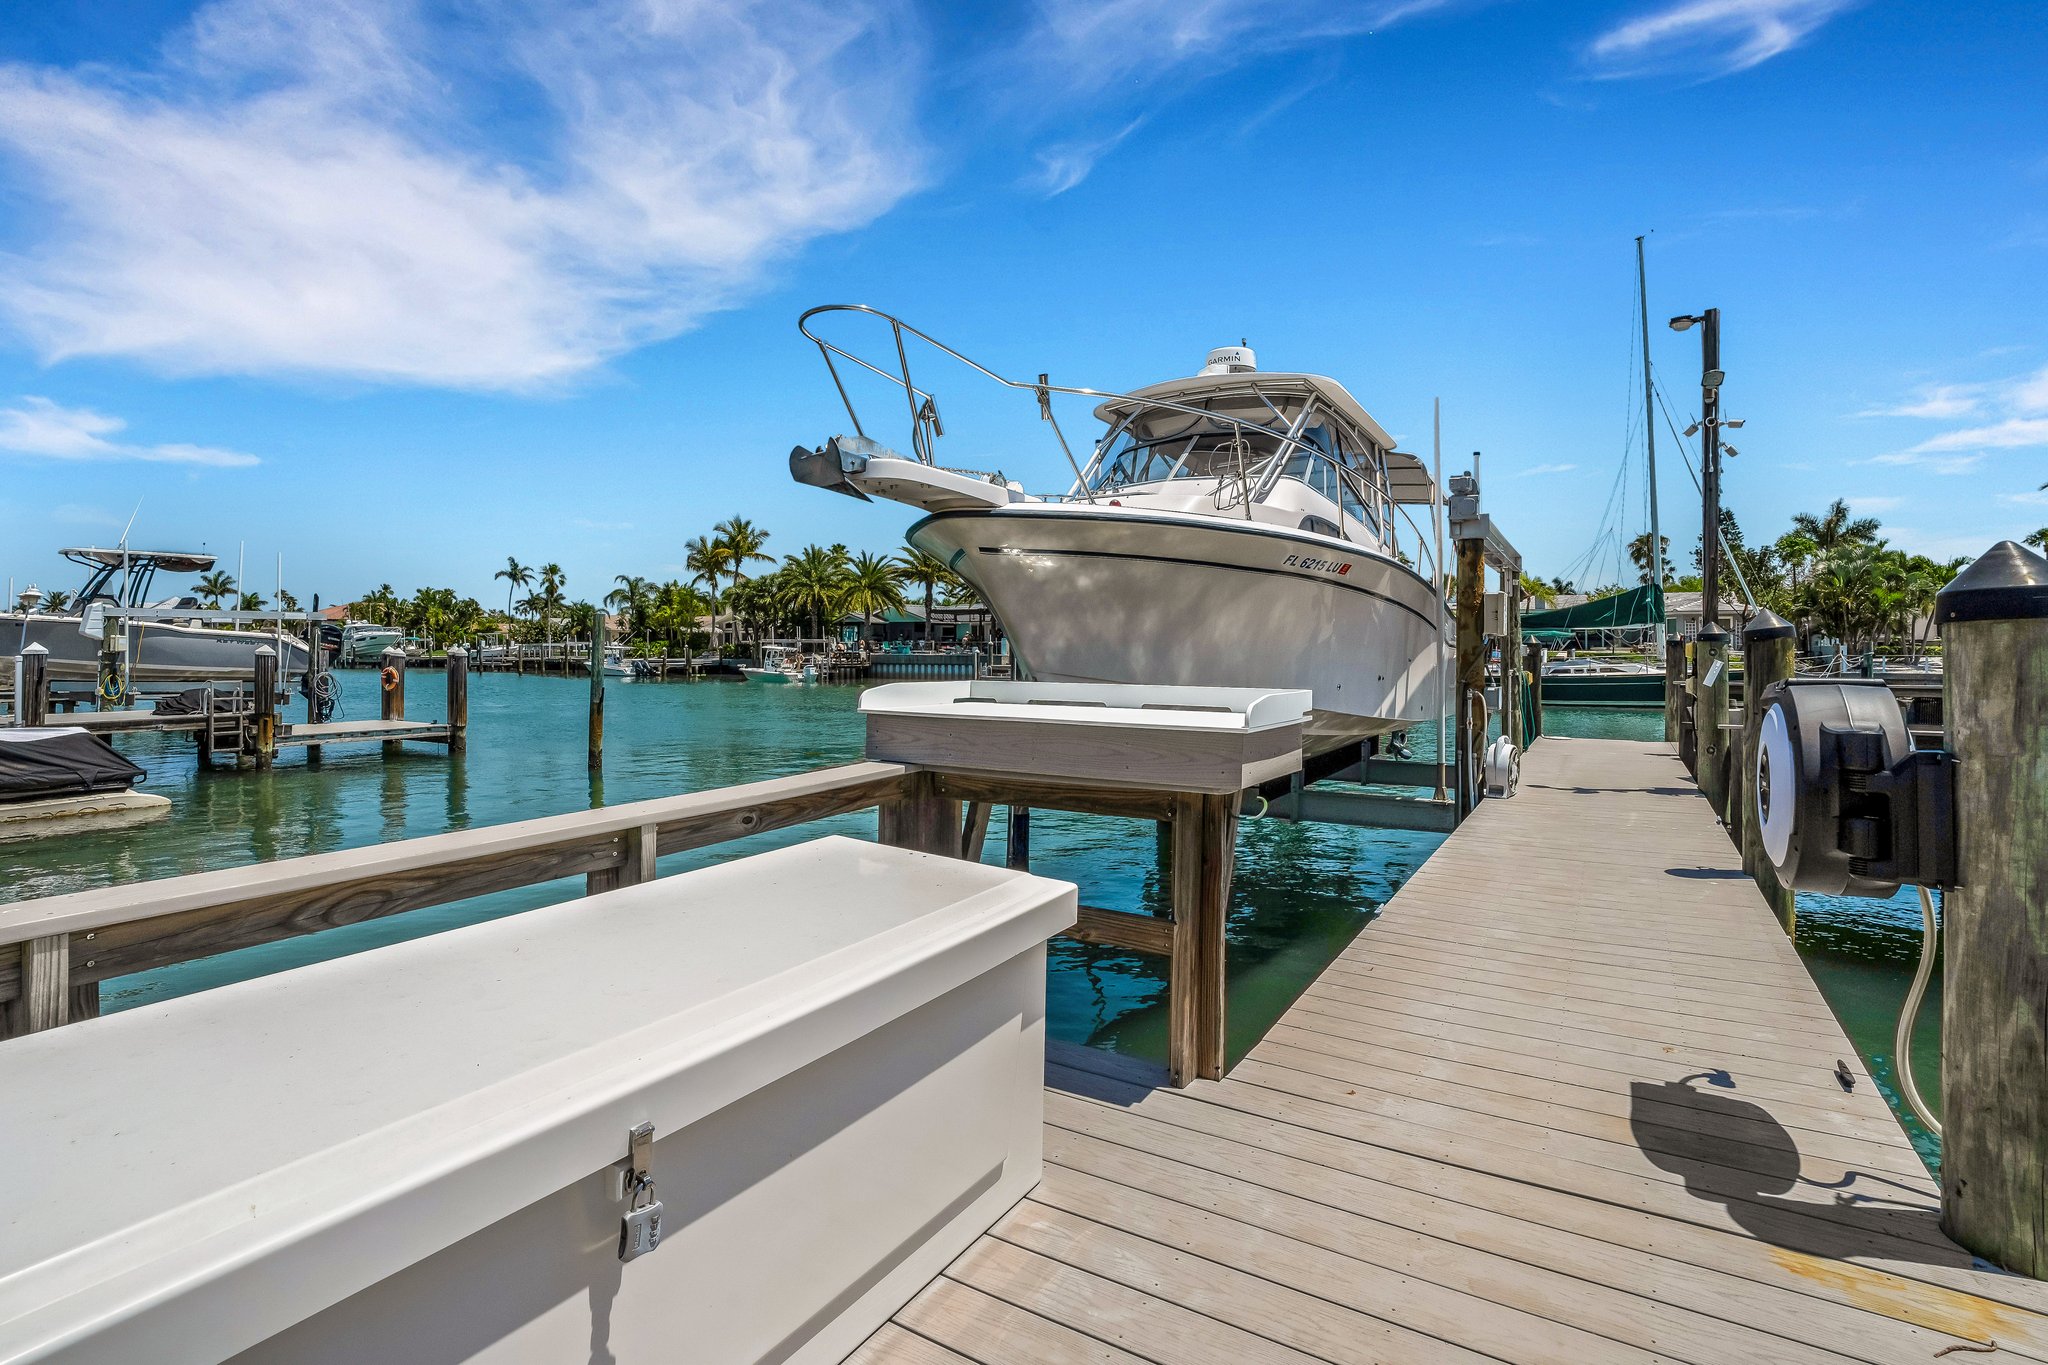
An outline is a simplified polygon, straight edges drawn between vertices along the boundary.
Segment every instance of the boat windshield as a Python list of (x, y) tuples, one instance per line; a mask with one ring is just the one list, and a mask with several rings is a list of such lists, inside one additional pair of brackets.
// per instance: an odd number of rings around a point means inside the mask
[(1230, 476), (1252, 470), (1279, 451), (1280, 436), (1262, 428), (1237, 428), (1199, 419), (1189, 419), (1180, 429), (1164, 435), (1153, 429), (1124, 431), (1110, 454), (1100, 462), (1090, 487), (1097, 490), (1183, 478)]

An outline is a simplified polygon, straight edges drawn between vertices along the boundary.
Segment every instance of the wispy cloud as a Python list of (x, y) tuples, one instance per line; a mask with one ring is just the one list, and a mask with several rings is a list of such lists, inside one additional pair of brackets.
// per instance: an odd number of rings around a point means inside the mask
[(1978, 422), (1946, 431), (1867, 461), (1872, 464), (1917, 467), (1932, 473), (1960, 473), (1977, 466), (1989, 451), (2048, 447), (2048, 365), (2032, 372), (1993, 381), (1926, 385), (1904, 402), (1865, 409), (1859, 416), (1949, 421), (1978, 417)]
[(1861, 514), (1870, 514), (1893, 510), (1904, 504), (1905, 498), (1896, 496), (1864, 496), (1846, 498), (1847, 504), (1852, 511)]
[(1359, 0), (1334, 5), (1322, 0), (1041, 0), (1034, 29), (1021, 49), (1039, 70), (1057, 73), (1059, 84), (1071, 91), (1097, 91), (1115, 84), (1149, 84), (1185, 80), (1187, 67), (1228, 68), (1250, 58), (1384, 29), (1458, 5), (1462, 0)]
[(1981, 409), (1988, 386), (1981, 384), (1942, 384), (1921, 387), (1910, 399), (1896, 404), (1875, 406), (1857, 413), (1862, 417), (1897, 417), (1931, 419), (1949, 419), (1972, 415)]
[(1092, 110), (1098, 124), (1120, 119), (1119, 131), (1103, 136), (1057, 139), (1033, 151), (1035, 169), (1023, 179), (1027, 187), (1053, 197), (1077, 186), (1163, 102), (1182, 95), (1199, 82), (1274, 53), (1313, 51), (1323, 66), (1302, 71), (1287, 91), (1232, 130), (1239, 137), (1282, 111), (1337, 69), (1329, 47), (1335, 41), (1385, 29), (1432, 13), (1484, 4), (1492, 0), (1290, 0), (1039, 0), (1020, 41), (989, 59), (986, 85), (1000, 92), (1014, 118), (1028, 129), (1041, 131), (1081, 110)]
[(2031, 489), (2019, 492), (1999, 494), (2000, 500), (2009, 503), (2032, 506), (2048, 506), (2048, 489)]
[(1935, 452), (1965, 450), (1975, 448), (2025, 448), (2048, 446), (2048, 417), (2036, 418), (2010, 418), (1990, 425), (1966, 428), (1943, 434), (1913, 446), (1911, 452)]
[(1851, 462), (1890, 467), (1916, 467), (1927, 473), (1939, 475), (1955, 475), (1969, 472), (1982, 462), (1982, 453), (1962, 455), (1941, 454), (1913, 451), (1904, 451), (1878, 455), (1865, 460)]
[(50, 510), (49, 516), (52, 521), (62, 524), (84, 526), (121, 526), (124, 520), (119, 514), (109, 509), (81, 504), (67, 503), (58, 505)]
[(1048, 197), (1055, 197), (1076, 187), (1086, 179), (1100, 159), (1112, 151), (1141, 126), (1144, 120), (1141, 116), (1105, 137), (1063, 142), (1035, 152), (1038, 167), (1030, 182)]
[(571, 524), (578, 529), (603, 532), (615, 532), (633, 529), (633, 523), (629, 521), (607, 521), (578, 517), (571, 520)]
[(0, 66), (0, 149), (47, 212), (37, 237), (0, 277), (0, 306), (46, 357), (125, 355), (177, 373), (301, 373), (488, 389), (556, 383), (636, 344), (676, 333), (746, 291), (772, 262), (813, 237), (866, 223), (916, 186), (921, 172), (906, 113), (920, 62), (887, 0), (664, 4), (609, 0), (557, 11), (523, 5), (479, 8), (456, 20), (422, 0), (331, 6), (280, 0), (214, 0), (149, 72)]
[(1684, 72), (1706, 79), (1743, 71), (1795, 48), (1835, 16), (1852, 7), (1858, 0), (1684, 0), (1627, 20), (1600, 34), (1588, 46), (1584, 55), (1591, 74), (1598, 79), (1617, 79)]
[(65, 408), (46, 398), (31, 396), (19, 399), (14, 407), (0, 408), (0, 453), (70, 462), (99, 461), (137, 461), (219, 467), (246, 467), (258, 464), (258, 457), (230, 450), (179, 443), (147, 445), (113, 439), (126, 429), (125, 421), (84, 408)]
[(1518, 477), (1529, 477), (1561, 473), (1575, 470), (1578, 466), (1573, 463), (1548, 463), (1537, 465), (1519, 472)]

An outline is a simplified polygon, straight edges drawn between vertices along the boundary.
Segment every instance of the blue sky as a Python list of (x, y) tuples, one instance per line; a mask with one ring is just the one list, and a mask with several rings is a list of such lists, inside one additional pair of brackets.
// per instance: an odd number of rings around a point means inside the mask
[[(0, 575), (72, 587), (60, 545), (112, 540), (140, 502), (134, 543), (248, 556), (250, 586), (269, 592), (278, 555), (300, 597), (444, 583), (491, 601), (505, 555), (565, 565), (572, 595), (599, 596), (616, 574), (679, 575), (683, 540), (736, 513), (769, 527), (773, 551), (819, 541), (892, 549), (913, 514), (792, 486), (783, 456), (847, 425), (824, 371), (793, 325), (806, 305), (853, 300), (892, 310), (1002, 372), (1122, 389), (1193, 371), (1209, 347), (1249, 339), (1266, 367), (1335, 375), (1409, 448), (1427, 452), (1432, 398), (1442, 398), (1447, 469), (1482, 449), (1489, 502), (1536, 572), (1614, 578), (1613, 526), (1644, 527), (1641, 475), (1616, 492), (1635, 403), (1632, 237), (1648, 234), (1654, 362), (1678, 404), (1697, 403), (1698, 334), (1673, 335), (1661, 318), (1720, 306), (1730, 414), (1744, 417), (1726, 499), (1754, 535), (1844, 495), (1909, 549), (1959, 556), (2048, 522), (2048, 101), (2041, 94), (2048, 25), (2038, 5), (1824, 0), (1365, 0), (1029, 0), (1009, 5), (601, 0), (579, 5), (5, 0), (0, 39)], [(949, 420), (941, 460), (1056, 486), (1064, 466), (1033, 408), (918, 359)], [(1686, 556), (1692, 488), (1663, 441), (1666, 530)], [(869, 393), (886, 440), (897, 409)]]

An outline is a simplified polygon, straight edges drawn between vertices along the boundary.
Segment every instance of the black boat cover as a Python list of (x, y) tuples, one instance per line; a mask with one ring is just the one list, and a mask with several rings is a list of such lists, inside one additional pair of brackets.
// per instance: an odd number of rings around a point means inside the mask
[(144, 770), (125, 759), (101, 738), (76, 727), (0, 729), (0, 803), (125, 790), (146, 775)]

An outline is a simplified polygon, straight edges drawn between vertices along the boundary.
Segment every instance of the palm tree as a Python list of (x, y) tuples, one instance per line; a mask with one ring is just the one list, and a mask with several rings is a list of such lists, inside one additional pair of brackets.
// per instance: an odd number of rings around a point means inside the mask
[(267, 608), (266, 598), (256, 592), (250, 591), (240, 593), (235, 609), (241, 611), (261, 611)]
[(236, 584), (234, 577), (221, 570), (215, 570), (200, 577), (195, 584), (195, 589), (204, 600), (206, 606), (216, 609), (235, 592)]
[(812, 638), (823, 638), (821, 617), (839, 610), (849, 582), (849, 569), (844, 556), (813, 544), (792, 557), (777, 574), (782, 602), (787, 609), (811, 620)]
[(493, 574), (494, 579), (504, 579), (508, 582), (507, 597), (507, 614), (509, 619), (513, 614), (513, 595), (515, 590), (529, 586), (532, 581), (532, 573), (529, 567), (521, 564), (514, 557), (508, 556), (505, 568)]
[(1798, 513), (1792, 518), (1793, 530), (1811, 541), (1817, 555), (1830, 555), (1850, 545), (1868, 544), (1875, 541), (1881, 524), (1875, 517), (1853, 518), (1845, 501), (1837, 498), (1822, 515)]
[(650, 581), (639, 576), (619, 575), (614, 579), (620, 586), (608, 594), (605, 600), (606, 607), (620, 614), (624, 619), (627, 639), (644, 631), (652, 608), (654, 588)]
[(685, 567), (692, 575), (691, 584), (704, 584), (709, 590), (709, 613), (712, 618), (714, 648), (717, 642), (717, 618), (720, 608), (721, 577), (730, 560), (730, 550), (719, 538), (699, 536), (685, 542)]
[(715, 544), (723, 547), (725, 564), (731, 574), (735, 586), (746, 579), (745, 566), (750, 563), (774, 563), (777, 557), (766, 553), (763, 548), (770, 535), (745, 518), (736, 516), (714, 525)]
[(553, 617), (566, 605), (563, 591), (566, 581), (566, 574), (559, 565), (551, 562), (542, 566), (539, 571), (537, 597), (541, 604), (540, 611), (543, 621), (544, 636), (549, 644), (552, 640), (551, 629)]
[(923, 635), (928, 646), (932, 636), (932, 616), (936, 589), (952, 575), (945, 562), (912, 546), (907, 546), (899, 556), (899, 566), (895, 572), (902, 583), (920, 585), (923, 591), (924, 622)]
[(71, 595), (68, 591), (60, 590), (52, 590), (45, 598), (42, 605), (45, 612), (56, 613), (61, 613), (70, 605)]
[(846, 609), (860, 612), (871, 635), (874, 614), (878, 612), (903, 611), (905, 604), (897, 564), (888, 557), (863, 550), (848, 563), (844, 598)]
[(777, 556), (766, 553), (763, 548), (770, 534), (756, 527), (747, 518), (733, 517), (715, 525), (713, 530), (718, 542), (725, 547), (727, 564), (736, 582), (745, 579), (745, 566), (750, 563), (774, 563)]
[(1520, 594), (1524, 604), (1534, 601), (1547, 609), (1554, 602), (1557, 592), (1550, 584), (1525, 572), (1520, 575)]
[(2048, 549), (2048, 527), (2044, 527), (2028, 535), (2025, 539), (2025, 544), (2040, 549)]

